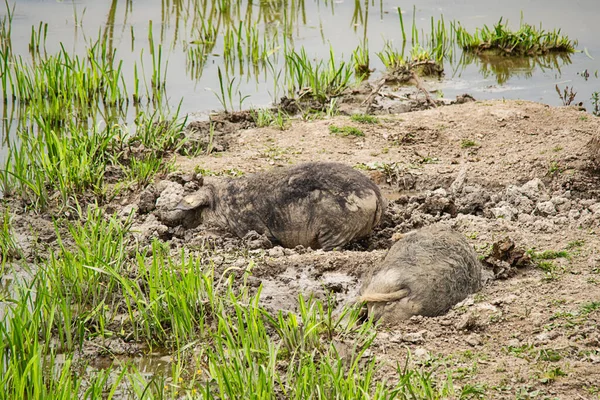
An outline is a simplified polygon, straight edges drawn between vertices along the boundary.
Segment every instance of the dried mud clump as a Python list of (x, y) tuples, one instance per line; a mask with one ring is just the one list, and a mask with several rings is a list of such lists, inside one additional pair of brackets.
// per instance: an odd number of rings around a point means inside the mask
[(189, 123), (186, 127), (186, 141), (183, 146), (182, 151), (192, 154), (201, 149), (208, 153), (225, 151), (229, 149), (231, 141), (235, 139), (239, 134), (239, 130), (254, 128), (256, 124), (252, 115), (249, 111), (241, 111), (239, 112), (227, 112), (211, 115), (210, 121), (194, 121)]
[(531, 265), (532, 261), (530, 255), (526, 253), (524, 249), (517, 247), (512, 239), (507, 237), (494, 243), (490, 252), (483, 260), (483, 264), (492, 270), (496, 279), (506, 279), (516, 274), (518, 268), (524, 268)]
[(372, 269), (368, 274), (361, 289), (361, 301), (367, 302), (368, 315), (388, 326), (416, 315), (437, 316), (446, 312), (453, 306), (482, 287), (482, 269), (476, 253), (462, 235), (447, 228), (438, 226), (431, 226), (426, 228), (406, 234), (392, 247), (381, 264)]
[(160, 190), (161, 194), (156, 203), (158, 215), (165, 225), (173, 227), (179, 225), (190, 228), (203, 224), (229, 231), (241, 238), (247, 237), (248, 233), (253, 231), (259, 236), (264, 235), (263, 245), (268, 242), (288, 248), (299, 246), (328, 250), (341, 247), (353, 240), (367, 236), (379, 222), (386, 207), (386, 202), (377, 186), (366, 176), (350, 167), (336, 163), (315, 162), (302, 164), (287, 168), (279, 168), (237, 179), (223, 178), (204, 178), (198, 190), (186, 196), (186, 187), (176, 182), (164, 182)]

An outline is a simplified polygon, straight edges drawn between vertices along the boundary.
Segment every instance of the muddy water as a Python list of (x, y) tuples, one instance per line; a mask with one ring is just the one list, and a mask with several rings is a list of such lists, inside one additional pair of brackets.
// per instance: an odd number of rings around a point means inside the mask
[[(223, 67), (223, 28), (219, 35), (202, 68), (191, 68), (189, 52), (196, 45), (197, 33), (204, 17), (198, 17), (203, 6), (211, 7), (211, 0), (143, 1), (139, 0), (109, 1), (79, 0), (75, 1), (19, 0), (16, 5), (12, 37), (14, 52), (27, 56), (32, 26), (38, 27), (40, 22), (48, 23), (47, 54), (55, 54), (62, 45), (76, 53), (83, 54), (85, 44), (101, 35), (108, 39), (118, 58), (124, 60), (124, 69), (128, 78), (132, 77), (134, 63), (143, 64), (148, 77), (152, 68), (149, 48), (148, 31), (151, 20), (155, 44), (161, 43), (168, 58), (167, 89), (171, 107), (175, 108), (183, 97), (182, 112), (187, 113), (206, 114), (209, 110), (221, 109), (220, 101), (210, 89), (218, 91), (217, 67)], [(570, 38), (579, 40), (578, 49), (586, 49), (595, 60), (582, 53), (575, 54), (566, 59), (516, 62), (500, 65), (494, 60), (462, 60), (469, 63), (445, 63), (445, 79), (439, 84), (429, 83), (449, 98), (468, 91), (478, 98), (516, 98), (540, 101), (555, 105), (562, 104), (555, 90), (555, 84), (573, 86), (577, 94), (576, 101), (583, 101), (588, 107), (592, 91), (600, 90), (600, 81), (593, 75), (600, 67), (600, 44), (597, 39), (599, 33), (600, 8), (596, 0), (563, 1), (559, 0), (507, 0), (500, 2), (473, 0), (424, 0), (417, 3), (415, 20), (419, 29), (428, 32), (431, 18), (444, 17), (445, 21), (458, 21), (470, 31), (485, 24), (490, 25), (505, 17), (515, 29), (523, 12), (524, 22), (541, 25), (546, 29), (561, 28)], [(264, 35), (273, 43), (269, 59), (275, 68), (245, 64), (230, 71), (230, 78), (236, 77), (233, 101), (235, 108), (239, 106), (239, 94), (251, 96), (242, 103), (243, 108), (266, 105), (285, 93), (283, 78), (275, 85), (273, 76), (283, 67), (282, 46), (306, 47), (308, 56), (321, 59), (328, 57), (331, 46), (337, 58), (349, 60), (352, 52), (362, 40), (368, 39), (372, 65), (378, 73), (384, 68), (375, 53), (381, 50), (386, 40), (392, 40), (397, 47), (402, 46), (397, 9), (401, 6), (409, 35), (413, 12), (413, 2), (383, 0), (378, 2), (339, 0), (291, 0), (281, 3), (242, 1), (238, 9), (234, 7), (232, 25), (237, 26), (240, 19), (257, 21), (261, 41)], [(289, 28), (286, 43), (281, 32), (287, 19)], [(579, 74), (585, 70), (592, 74), (587, 80)], [(461, 55), (459, 51), (454, 58), (460, 61)], [(136, 110), (129, 110), (131, 116)]]

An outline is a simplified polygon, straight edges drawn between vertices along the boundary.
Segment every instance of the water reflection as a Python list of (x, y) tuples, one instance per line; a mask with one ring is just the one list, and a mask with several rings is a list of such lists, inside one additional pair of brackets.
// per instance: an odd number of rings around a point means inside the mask
[(554, 71), (560, 76), (563, 67), (572, 63), (570, 54), (556, 53), (551, 53), (539, 56), (519, 57), (510, 57), (494, 54), (476, 54), (464, 52), (458, 62), (457, 69), (462, 72), (469, 66), (473, 64), (477, 67), (482, 77), (486, 78), (494, 78), (498, 85), (502, 85), (506, 83), (513, 77), (519, 77), (528, 79), (532, 78), (537, 69), (542, 72)]

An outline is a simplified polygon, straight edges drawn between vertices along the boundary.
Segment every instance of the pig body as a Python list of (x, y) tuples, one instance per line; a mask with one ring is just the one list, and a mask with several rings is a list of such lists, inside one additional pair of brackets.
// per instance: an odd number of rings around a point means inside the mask
[(252, 230), (265, 235), (272, 243), (291, 248), (299, 245), (316, 249), (321, 248), (328, 250), (342, 246), (353, 240), (368, 235), (381, 219), (386, 203), (377, 185), (364, 175), (350, 167), (336, 163), (313, 162), (251, 175), (235, 179), (217, 179), (212, 182), (205, 182), (197, 192), (184, 198), (178, 205), (179, 210), (190, 211), (200, 215), (200, 220), (204, 223), (226, 229), (242, 237)]
[(481, 288), (481, 265), (473, 248), (462, 235), (448, 229), (433, 226), (406, 234), (391, 248), (382, 263), (374, 268), (368, 273), (361, 289), (361, 300), (366, 302), (369, 315), (385, 324), (390, 324), (407, 319), (414, 315), (435, 316), (445, 313), (453, 306)]

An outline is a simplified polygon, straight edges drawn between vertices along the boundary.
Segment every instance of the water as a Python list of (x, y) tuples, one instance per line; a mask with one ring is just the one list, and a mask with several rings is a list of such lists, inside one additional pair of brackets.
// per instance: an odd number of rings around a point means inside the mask
[[(398, 48), (402, 47), (397, 8), (401, 7), (408, 35), (412, 24), (414, 3), (383, 0), (378, 2), (337, 0), (265, 0), (257, 2), (244, 0), (231, 6), (233, 11), (220, 13), (230, 16), (219, 21), (219, 29), (213, 45), (206, 44), (199, 33), (209, 20), (215, 22), (219, 13), (209, 15), (208, 10), (219, 2), (208, 0), (146, 0), (102, 1), (88, 0), (66, 1), (42, 0), (19, 0), (16, 5), (12, 29), (13, 52), (27, 59), (32, 27), (37, 28), (42, 23), (48, 23), (48, 35), (44, 50), (46, 54), (56, 54), (62, 46), (74, 54), (84, 55), (86, 46), (100, 35), (108, 40), (109, 47), (116, 50), (116, 58), (123, 60), (126, 82), (132, 82), (134, 65), (143, 66), (146, 86), (152, 71), (149, 40), (150, 23), (154, 44), (162, 44), (169, 106), (173, 111), (181, 102), (181, 112), (199, 119), (213, 110), (220, 110), (218, 68), (222, 69), (227, 83), (233, 79), (232, 107), (245, 108), (267, 106), (286, 93), (287, 87), (282, 73), (279, 79), (274, 79), (284, 66), (283, 47), (305, 48), (312, 59), (327, 59), (332, 48), (337, 59), (349, 61), (353, 50), (363, 41), (368, 40), (372, 68), (376, 68), (375, 77), (385, 69), (375, 53), (382, 50), (386, 41), (390, 41)], [(502, 2), (483, 2), (479, 0), (425, 0), (419, 2), (414, 16), (419, 31), (429, 32), (431, 18), (458, 21), (471, 32), (485, 24), (492, 25), (502, 17), (509, 21), (511, 28), (517, 28), (522, 14), (524, 22), (541, 26), (548, 31), (558, 27), (572, 39), (578, 40), (578, 49), (587, 51), (577, 53), (544, 67), (530, 59), (521, 61), (493, 60), (485, 66), (475, 57), (468, 63), (445, 63), (445, 76), (436, 87), (448, 98), (467, 92), (479, 99), (503, 98), (532, 100), (554, 105), (562, 104), (554, 85), (573, 87), (577, 94), (575, 102), (582, 102), (590, 110), (592, 92), (600, 90), (600, 82), (595, 75), (600, 67), (599, 62), (591, 57), (600, 57), (599, 29), (596, 24), (600, 17), (600, 5), (594, 0), (583, 0), (567, 2), (555, 0), (506, 0)], [(266, 43), (271, 67), (261, 61), (257, 64), (235, 61), (227, 68), (224, 62), (225, 27), (229, 21), (232, 27), (238, 27), (239, 21), (256, 28), (260, 44)], [(10, 104), (3, 109), (4, 122), (16, 118)], [(202, 63), (193, 50), (206, 49), (206, 57)], [(507, 64), (499, 77), (491, 69), (500, 68), (502, 63)], [(131, 121), (137, 110), (130, 106), (127, 112)], [(6, 148), (0, 147), (0, 159), (6, 158)], [(589, 79), (582, 77), (582, 71), (589, 71)], [(455, 55), (456, 61), (462, 57), (459, 50)], [(9, 129), (3, 125), (3, 138)]]

